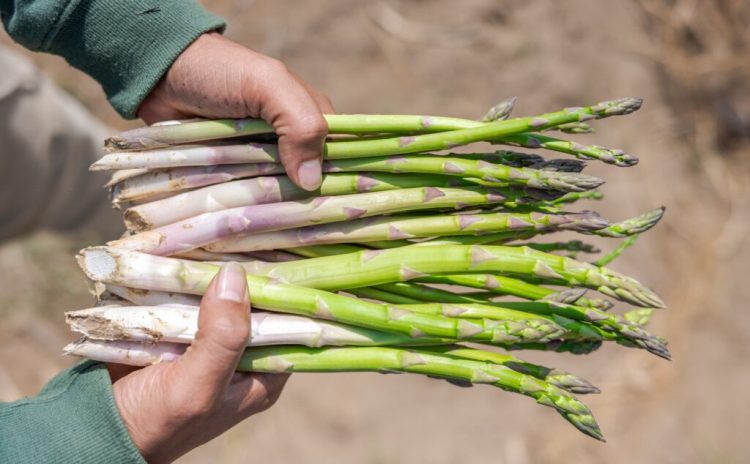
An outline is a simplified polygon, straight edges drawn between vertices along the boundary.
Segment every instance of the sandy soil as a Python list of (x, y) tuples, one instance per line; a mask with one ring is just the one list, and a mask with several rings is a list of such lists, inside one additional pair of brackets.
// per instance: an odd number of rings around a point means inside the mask
[[(750, 314), (745, 306), (750, 297), (750, 288), (745, 284), (750, 258), (747, 235), (748, 163), (726, 159), (711, 151), (697, 151), (677, 138), (676, 115), (666, 103), (662, 84), (648, 53), (656, 47), (644, 29), (642, 13), (633, 2), (570, 2), (468, 0), (461, 2), (414, 0), (388, 2), (408, 23), (392, 22), (379, 2), (333, 0), (313, 1), (206, 1), (211, 9), (232, 19), (227, 35), (280, 59), (313, 84), (329, 94), (339, 112), (436, 113), (475, 118), (494, 102), (511, 95), (519, 96), (518, 115), (627, 95), (645, 96), (646, 106), (636, 115), (597, 124), (597, 134), (587, 138), (640, 155), (642, 164), (626, 170), (591, 163), (590, 171), (607, 179), (606, 200), (596, 208), (615, 220), (661, 204), (668, 206), (666, 219), (613, 266), (651, 285), (671, 307), (655, 316), (651, 328), (669, 339), (675, 360), (669, 363), (635, 350), (612, 346), (585, 357), (534, 354), (525, 357), (573, 370), (602, 388), (603, 394), (587, 398), (609, 441), (603, 445), (578, 434), (553, 412), (524, 399), (483, 387), (461, 390), (438, 381), (406, 376), (354, 375), (295, 375), (277, 406), (181, 459), (183, 463), (214, 462), (316, 463), (325, 462), (400, 463), (414, 462), (577, 463), (719, 463), (750, 462), (750, 448), (743, 433), (750, 427), (750, 404), (744, 398), (750, 375), (746, 361), (750, 348)], [(0, 328), (0, 400), (33, 393), (69, 361), (59, 357), (59, 348), (69, 339), (60, 312), (87, 304), (86, 286), (71, 256), (87, 240), (43, 234), (0, 247), (0, 310), (6, 322)], [(34, 57), (60, 83), (116, 128), (127, 127), (105, 104), (95, 84), (53, 57)]]

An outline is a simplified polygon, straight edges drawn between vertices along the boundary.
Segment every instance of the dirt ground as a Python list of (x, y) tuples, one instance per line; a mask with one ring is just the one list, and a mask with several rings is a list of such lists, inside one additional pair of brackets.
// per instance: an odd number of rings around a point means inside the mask
[[(669, 339), (675, 361), (665, 362), (641, 351), (609, 346), (589, 356), (534, 354), (525, 357), (571, 370), (602, 388), (603, 394), (584, 398), (595, 413), (609, 442), (604, 445), (579, 434), (553, 412), (528, 400), (485, 387), (461, 390), (441, 382), (416, 377), (363, 374), (293, 376), (278, 405), (183, 458), (180, 463), (261, 461), (265, 463), (534, 463), (750, 463), (750, 445), (745, 435), (750, 425), (750, 403), (745, 399), (750, 377), (747, 360), (750, 353), (750, 287), (746, 283), (750, 261), (747, 231), (750, 192), (748, 143), (727, 147), (706, 142), (702, 129), (684, 122), (695, 115), (676, 104), (680, 82), (665, 78), (663, 43), (638, 2), (509, 0), (405, 0), (384, 2), (332, 0), (310, 2), (225, 0), (205, 2), (210, 9), (231, 19), (227, 35), (251, 47), (284, 60), (292, 69), (329, 95), (340, 113), (418, 113), (478, 117), (492, 104), (513, 94), (519, 97), (516, 114), (529, 114), (623, 96), (644, 96), (647, 102), (638, 114), (597, 123), (597, 134), (581, 137), (638, 154), (642, 163), (627, 170), (591, 163), (587, 170), (606, 179), (605, 201), (595, 207), (608, 218), (620, 219), (659, 205), (667, 205), (667, 217), (612, 266), (653, 287), (670, 306), (655, 316), (650, 328)], [(31, 394), (71, 361), (60, 357), (60, 349), (70, 337), (62, 321), (62, 311), (89, 304), (86, 285), (72, 258), (76, 250), (93, 239), (43, 233), (0, 246), (0, 313), (5, 321), (0, 328), (0, 400)], [(65, 88), (116, 129), (138, 124), (120, 120), (104, 101), (96, 84), (54, 57), (34, 56), (35, 61)], [(703, 2), (693, 0), (684, 14), (700, 15)], [(676, 2), (652, 2), (668, 9)]]

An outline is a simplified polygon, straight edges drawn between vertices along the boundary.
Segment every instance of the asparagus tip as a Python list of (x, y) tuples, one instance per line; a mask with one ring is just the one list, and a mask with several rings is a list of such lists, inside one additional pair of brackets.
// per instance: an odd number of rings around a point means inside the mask
[(642, 233), (652, 228), (661, 220), (664, 215), (666, 209), (665, 205), (646, 212), (636, 217), (630, 218), (618, 223), (615, 223), (606, 228), (595, 232), (598, 235), (609, 237), (620, 238)]
[(545, 380), (554, 385), (569, 392), (577, 394), (595, 394), (602, 393), (600, 389), (592, 384), (588, 380), (558, 369), (552, 369), (546, 376)]
[(500, 120), (507, 119), (512, 111), (517, 100), (517, 96), (513, 96), (509, 98), (498, 103), (489, 109), (482, 119), (482, 122), (490, 122)]

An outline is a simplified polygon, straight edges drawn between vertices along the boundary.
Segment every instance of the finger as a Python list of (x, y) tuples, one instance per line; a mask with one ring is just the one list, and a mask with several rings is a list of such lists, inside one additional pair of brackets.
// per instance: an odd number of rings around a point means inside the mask
[(229, 403), (233, 404), (239, 414), (243, 418), (262, 411), (273, 405), (277, 400), (291, 374), (249, 373), (237, 373), (229, 385), (226, 396)]
[(152, 92), (141, 104), (137, 111), (137, 116), (143, 120), (146, 124), (150, 125), (160, 121), (188, 119), (192, 114), (179, 110), (164, 102), (160, 92)]
[(175, 363), (175, 381), (184, 394), (197, 400), (215, 404), (221, 401), (249, 338), (250, 329), (249, 302), (245, 272), (239, 264), (231, 262), (222, 267), (209, 286), (201, 302), (198, 318), (198, 330), (191, 346)]
[(321, 161), (324, 141), (327, 134), (327, 125), (324, 117), (316, 102), (303, 86), (280, 64), (275, 64), (270, 67), (270, 75), (263, 81), (264, 85), (257, 96), (260, 106), (260, 116), (272, 125), (279, 136), (279, 145), (280, 157), (287, 173), (294, 183), (306, 190), (316, 190), (322, 182)]

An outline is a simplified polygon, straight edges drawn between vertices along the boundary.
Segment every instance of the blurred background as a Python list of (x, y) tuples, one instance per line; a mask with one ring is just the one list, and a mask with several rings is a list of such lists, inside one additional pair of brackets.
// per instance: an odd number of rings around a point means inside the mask
[[(278, 405), (183, 458), (180, 462), (349, 463), (602, 463), (750, 463), (750, 404), (747, 400), (750, 346), (750, 249), (748, 235), (750, 188), (750, 3), (745, 0), (544, 1), (540, 0), (409, 0), (369, 1), (205, 0), (206, 7), (229, 19), (228, 37), (280, 60), (331, 97), (338, 112), (437, 114), (476, 118), (497, 101), (516, 94), (519, 98), (514, 115), (527, 115), (624, 96), (645, 96), (645, 107), (635, 115), (595, 123), (596, 133), (582, 138), (637, 154), (642, 163), (627, 170), (591, 162), (587, 171), (607, 179), (604, 201), (592, 206), (614, 221), (666, 204), (666, 217), (611, 267), (635, 276), (658, 292), (670, 308), (656, 314), (649, 328), (669, 339), (675, 361), (667, 362), (640, 351), (608, 346), (588, 356), (533, 354), (524, 357), (577, 372), (604, 390), (602, 394), (586, 397), (609, 441), (605, 445), (580, 435), (550, 409), (488, 387), (461, 389), (427, 378), (366, 374), (294, 375)], [(90, 233), (64, 236), (44, 232), (0, 245), (0, 401), (33, 394), (56, 373), (74, 361), (60, 357), (60, 349), (70, 338), (61, 312), (92, 304), (87, 286), (72, 257), (79, 248), (102, 240)], [(33, 54), (11, 45), (34, 60), (56, 82), (117, 131), (140, 124), (121, 120), (109, 107), (96, 83), (56, 58)]]

